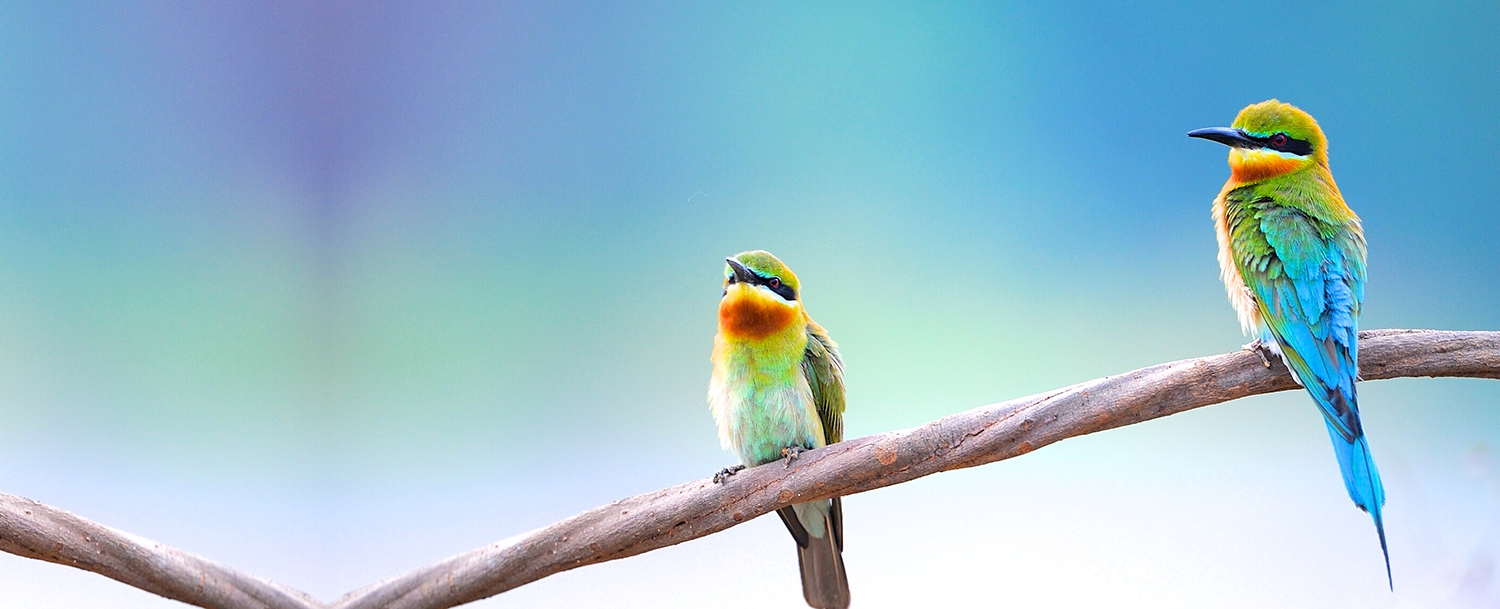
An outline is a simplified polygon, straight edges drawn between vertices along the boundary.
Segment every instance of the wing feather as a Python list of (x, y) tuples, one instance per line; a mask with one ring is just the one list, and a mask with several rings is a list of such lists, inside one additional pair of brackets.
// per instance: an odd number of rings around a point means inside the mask
[(843, 378), (843, 364), (836, 344), (822, 327), (809, 319), (807, 326), (808, 339), (804, 354), (803, 371), (808, 381), (823, 428), (826, 443), (831, 444), (841, 441), (843, 434), (843, 413), (845, 409), (845, 390)]
[[(1257, 305), (1269, 331), (1281, 347), (1288, 364), (1305, 384), (1330, 424), (1349, 442), (1362, 436), (1354, 384), (1357, 374), (1357, 321), (1362, 303), (1364, 275), (1364, 242), (1356, 223), (1353, 230), (1344, 230), (1304, 211), (1305, 206), (1291, 205), (1270, 195), (1247, 192), (1238, 195), (1237, 213), (1231, 219), (1237, 267), (1256, 297)], [(1283, 199), (1296, 193), (1277, 193)]]

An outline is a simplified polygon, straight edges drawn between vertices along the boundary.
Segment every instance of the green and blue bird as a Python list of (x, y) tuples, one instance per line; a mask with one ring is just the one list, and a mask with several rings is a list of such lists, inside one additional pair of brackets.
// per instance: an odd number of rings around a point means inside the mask
[(1357, 334), (1366, 278), (1366, 244), (1359, 219), (1344, 201), (1328, 166), (1327, 140), (1316, 121), (1305, 111), (1273, 99), (1244, 108), (1229, 128), (1196, 129), (1187, 135), (1228, 145), (1231, 175), (1213, 204), (1221, 277), (1244, 330), (1258, 338), (1245, 347), (1257, 351), (1262, 347), (1279, 355), (1298, 383), (1304, 386), (1323, 415), (1349, 496), (1358, 507), (1370, 514), (1376, 526), (1390, 583), (1390, 565), (1382, 518), (1384, 490), (1360, 419), (1357, 394)]
[[(723, 295), (718, 310), (718, 328), (712, 356), (713, 368), (708, 397), (722, 445), (737, 454), (742, 465), (719, 472), (714, 481), (722, 482), (738, 470), (785, 459), (788, 465), (798, 452), (841, 441), (845, 400), (842, 363), (836, 343), (806, 313), (801, 300), (801, 286), (795, 274), (777, 258), (766, 251), (747, 251), (726, 259)], [(841, 609), (849, 606), (850, 596), (842, 555), (843, 537), (841, 500), (837, 498), (782, 507), (778, 513), (796, 541), (804, 598), (810, 606), (822, 609)]]

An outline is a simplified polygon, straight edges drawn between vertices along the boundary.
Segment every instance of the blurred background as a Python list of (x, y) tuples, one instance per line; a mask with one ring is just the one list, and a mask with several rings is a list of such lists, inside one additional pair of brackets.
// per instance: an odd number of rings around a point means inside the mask
[[(705, 397), (724, 256), (759, 247), (775, 252), (800, 275), (809, 312), (841, 343), (848, 369), (850, 438), (911, 426), (951, 413), (1156, 363), (1231, 351), (1245, 342), (1218, 278), (1209, 205), (1228, 174), (1225, 147), (1184, 137), (1191, 128), (1228, 125), (1242, 106), (1276, 96), (1312, 112), (1330, 136), (1333, 173), (1367, 229), (1370, 272), (1363, 328), (1500, 329), (1500, 199), (1492, 183), (1500, 158), (1500, 3), (1198, 3), (872, 7), (847, 3), (630, 3), (156, 2), (0, 4), (0, 488), (332, 600), (344, 592), (637, 493), (706, 477), (734, 459), (719, 447)], [(1394, 593), (1389, 592), (1373, 525), (1347, 500), (1321, 419), (1305, 394), (1264, 395), (1061, 443), (1013, 460), (846, 498), (848, 570), (856, 606), (995, 605), (1487, 607), (1500, 605), (1500, 382), (1412, 378), (1361, 385), (1364, 421), (1385, 480)], [(802, 607), (792, 541), (775, 518), (762, 518), (717, 535), (637, 557), (565, 573), (476, 604), (481, 607)], [(12, 607), (172, 607), (181, 605), (75, 569), (0, 554), (0, 596)]]

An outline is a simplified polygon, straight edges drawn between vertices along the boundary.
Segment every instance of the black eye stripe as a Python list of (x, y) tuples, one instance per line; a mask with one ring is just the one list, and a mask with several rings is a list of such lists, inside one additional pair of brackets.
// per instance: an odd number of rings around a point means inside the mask
[[(1247, 136), (1265, 148), (1286, 152), (1303, 156), (1307, 156), (1313, 153), (1313, 148), (1309, 141), (1297, 139), (1283, 133), (1276, 133), (1263, 137)], [(1279, 135), (1285, 138), (1285, 143), (1278, 145), (1272, 140)]]
[[(769, 284), (772, 278), (763, 277), (754, 271), (752, 271), (753, 279), (747, 282), (752, 285), (757, 285), (764, 286), (776, 293), (789, 302), (797, 300), (797, 295), (796, 291), (778, 278), (776, 278), (780, 285), (773, 287)], [(732, 275), (727, 279), (730, 284), (737, 283), (737, 278)]]
[(770, 287), (768, 283), (767, 285), (771, 290), (779, 295), (784, 299), (788, 301), (795, 301), (797, 298), (795, 291), (783, 282), (781, 282), (776, 287)]

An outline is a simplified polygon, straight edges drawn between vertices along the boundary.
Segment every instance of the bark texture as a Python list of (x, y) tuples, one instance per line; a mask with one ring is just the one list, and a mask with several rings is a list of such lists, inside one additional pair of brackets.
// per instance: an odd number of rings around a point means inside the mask
[(67, 512), (26, 498), (0, 493), (0, 551), (94, 572), (163, 597), (210, 609), (310, 609), (324, 606), (307, 595), (185, 552), (89, 521)]

